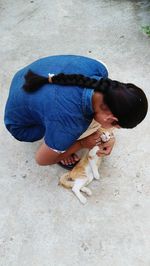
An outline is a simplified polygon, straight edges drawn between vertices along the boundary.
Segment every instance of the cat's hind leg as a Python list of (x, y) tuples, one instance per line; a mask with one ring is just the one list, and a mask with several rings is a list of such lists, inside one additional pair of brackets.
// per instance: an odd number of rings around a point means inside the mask
[(92, 194), (92, 191), (88, 188), (87, 187), (83, 187), (82, 186), (81, 191), (85, 193), (89, 196), (93, 195)]
[(85, 185), (87, 180), (83, 179), (77, 179), (74, 184), (72, 188), (72, 190), (77, 197), (80, 201), (80, 202), (84, 204), (88, 201), (87, 200), (82, 194), (80, 191), (84, 185)]

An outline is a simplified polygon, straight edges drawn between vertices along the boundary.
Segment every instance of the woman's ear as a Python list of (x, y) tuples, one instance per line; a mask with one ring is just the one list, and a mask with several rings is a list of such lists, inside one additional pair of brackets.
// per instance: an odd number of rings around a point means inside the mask
[(107, 115), (104, 120), (109, 123), (113, 124), (117, 124), (118, 120), (118, 118), (117, 118), (111, 114), (112, 115)]
[(115, 122), (118, 122), (118, 118), (114, 116), (112, 117)]

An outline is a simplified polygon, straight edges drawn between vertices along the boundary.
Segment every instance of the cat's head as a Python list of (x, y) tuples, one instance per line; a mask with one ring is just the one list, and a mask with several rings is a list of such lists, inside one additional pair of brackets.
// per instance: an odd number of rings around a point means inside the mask
[(110, 140), (111, 136), (111, 135), (107, 130), (105, 133), (104, 131), (101, 135), (101, 138), (102, 142), (106, 142)]

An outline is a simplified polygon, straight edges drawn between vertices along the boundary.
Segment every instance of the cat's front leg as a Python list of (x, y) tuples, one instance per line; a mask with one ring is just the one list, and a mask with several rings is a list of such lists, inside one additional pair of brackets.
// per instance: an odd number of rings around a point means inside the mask
[(94, 178), (98, 180), (99, 178), (100, 180), (100, 176), (98, 170), (97, 159), (98, 161), (97, 151), (99, 151), (99, 147), (97, 146), (93, 147), (89, 152), (89, 161), (92, 171)]
[(99, 180), (100, 179), (100, 175), (98, 171), (99, 170), (93, 172), (94, 178), (94, 179)]
[(94, 159), (89, 159), (89, 161), (92, 171), (94, 179), (99, 180), (100, 178), (100, 174), (99, 174), (97, 165)]

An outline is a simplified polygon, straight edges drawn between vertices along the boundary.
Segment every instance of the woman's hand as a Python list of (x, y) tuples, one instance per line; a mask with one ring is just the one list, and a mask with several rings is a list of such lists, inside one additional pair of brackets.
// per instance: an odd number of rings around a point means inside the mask
[(80, 144), (81, 144), (82, 148), (92, 149), (94, 146), (99, 145), (100, 145), (101, 142), (100, 133), (101, 132), (97, 131), (88, 136), (84, 138), (79, 140)]
[(115, 137), (112, 138), (108, 141), (104, 143), (101, 143), (99, 146), (100, 149), (97, 153), (98, 156), (100, 157), (105, 155), (109, 155), (111, 152), (113, 148), (115, 141)]
[(99, 146), (100, 150), (97, 153), (98, 157), (99, 156), (109, 155), (111, 152), (113, 148), (115, 141), (115, 137), (111, 138), (109, 141), (105, 142), (101, 142), (100, 133), (101, 132), (97, 131), (87, 137), (83, 138), (84, 139), (79, 140), (82, 147), (83, 148), (92, 149), (95, 145)]

